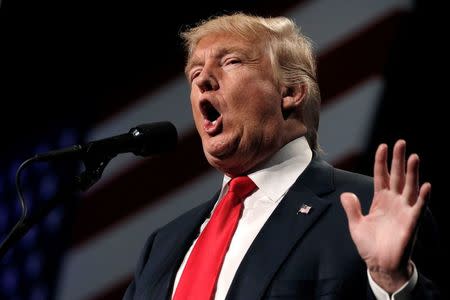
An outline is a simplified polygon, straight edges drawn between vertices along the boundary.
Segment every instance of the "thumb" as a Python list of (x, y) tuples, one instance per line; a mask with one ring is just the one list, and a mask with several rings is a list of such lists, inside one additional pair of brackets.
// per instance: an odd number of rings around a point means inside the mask
[(361, 206), (358, 198), (355, 194), (351, 193), (344, 193), (340, 195), (342, 205), (346, 213), (349, 222), (349, 226), (350, 226), (356, 222), (360, 221), (359, 220), (362, 216), (361, 210)]

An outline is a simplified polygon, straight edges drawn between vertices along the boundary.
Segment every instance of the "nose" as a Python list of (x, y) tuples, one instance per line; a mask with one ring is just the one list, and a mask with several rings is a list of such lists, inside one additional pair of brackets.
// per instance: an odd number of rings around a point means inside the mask
[(198, 77), (196, 78), (195, 83), (201, 92), (202, 93), (209, 91), (213, 91), (218, 89), (219, 87), (218, 81), (216, 79), (210, 72), (208, 72), (204, 69)]

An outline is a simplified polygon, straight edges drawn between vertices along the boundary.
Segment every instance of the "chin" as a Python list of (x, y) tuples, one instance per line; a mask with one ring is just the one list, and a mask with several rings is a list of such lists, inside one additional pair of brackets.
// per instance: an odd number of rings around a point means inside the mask
[(213, 161), (217, 160), (218, 161), (223, 161), (228, 160), (234, 156), (235, 156), (238, 150), (238, 143), (234, 142), (229, 142), (231, 141), (226, 139), (220, 138), (212, 138), (206, 141), (203, 141), (203, 147), (206, 158), (207, 157), (208, 161), (212, 160)]
[(232, 165), (229, 159), (224, 159), (210, 154), (205, 152), (205, 156), (209, 164), (216, 169), (217, 169), (222, 172), (226, 173), (226, 170), (230, 168)]
[(242, 170), (244, 160), (242, 158), (242, 154), (239, 150), (239, 143), (240, 139), (236, 138), (223, 138), (212, 140), (206, 141), (206, 143), (203, 143), (203, 148), (205, 156), (211, 166), (227, 174), (232, 173), (241, 172), (237, 169)]
[(231, 177), (237, 176), (243, 174), (250, 169), (240, 160), (235, 157), (221, 158), (215, 157), (208, 154), (206, 154), (206, 157), (210, 165), (221, 172)]

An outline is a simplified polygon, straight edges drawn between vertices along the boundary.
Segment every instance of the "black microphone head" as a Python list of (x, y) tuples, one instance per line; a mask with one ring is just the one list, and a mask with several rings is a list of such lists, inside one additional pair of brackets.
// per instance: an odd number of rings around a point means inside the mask
[(129, 134), (133, 135), (134, 138), (140, 140), (139, 147), (133, 150), (133, 154), (141, 156), (148, 156), (165, 152), (175, 149), (177, 142), (178, 137), (176, 128), (172, 123), (167, 121), (159, 122), (138, 125), (135, 127), (130, 129)]

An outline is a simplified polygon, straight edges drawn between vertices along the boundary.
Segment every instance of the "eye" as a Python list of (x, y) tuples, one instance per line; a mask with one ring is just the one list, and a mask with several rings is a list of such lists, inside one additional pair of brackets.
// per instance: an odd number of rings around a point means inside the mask
[(199, 69), (195, 69), (197, 70), (193, 70), (190, 75), (190, 79), (191, 83), (196, 77), (198, 77), (201, 72), (201, 70)]
[(230, 65), (237, 64), (241, 62), (241, 60), (237, 58), (229, 58), (225, 60), (224, 65), (227, 66), (225, 65)]

